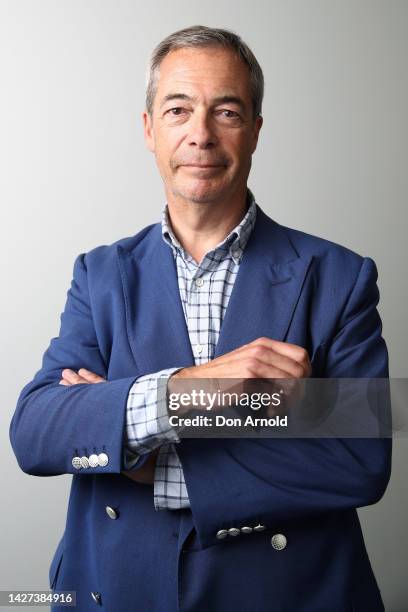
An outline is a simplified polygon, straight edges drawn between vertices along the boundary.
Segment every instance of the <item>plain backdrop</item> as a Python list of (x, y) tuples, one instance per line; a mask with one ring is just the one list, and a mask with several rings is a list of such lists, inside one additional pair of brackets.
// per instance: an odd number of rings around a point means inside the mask
[[(8, 430), (19, 392), (41, 366), (42, 356), (51, 338), (57, 336), (76, 255), (134, 234), (147, 224), (159, 221), (165, 201), (162, 185), (152, 155), (144, 145), (141, 118), (144, 104), (145, 66), (152, 48), (170, 32), (194, 24), (231, 28), (240, 34), (254, 51), (265, 72), (264, 121), (249, 183), (261, 208), (280, 223), (335, 241), (374, 259), (378, 267), (384, 337), (388, 343), (392, 377), (407, 377), (407, 215), (408, 1), (347, 0), (183, 1), (145, 3), (128, 0), (0, 0), (0, 92), (1, 313), (1, 454), (0, 589), (48, 589), (48, 566), (64, 528), (71, 475), (43, 478), (29, 476), (20, 471), (9, 443)], [(388, 612), (406, 612), (408, 604), (408, 542), (407, 439), (394, 440), (393, 477), (385, 495), (377, 505), (359, 510), (369, 554)]]

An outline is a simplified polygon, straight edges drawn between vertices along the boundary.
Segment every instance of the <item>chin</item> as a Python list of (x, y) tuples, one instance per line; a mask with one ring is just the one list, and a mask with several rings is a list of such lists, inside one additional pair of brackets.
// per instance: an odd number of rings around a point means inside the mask
[(225, 191), (225, 186), (222, 187), (220, 186), (217, 187), (213, 186), (196, 185), (196, 186), (189, 188), (182, 187), (181, 189), (177, 189), (176, 192), (180, 194), (184, 199), (197, 203), (210, 203), (217, 200), (222, 197)]

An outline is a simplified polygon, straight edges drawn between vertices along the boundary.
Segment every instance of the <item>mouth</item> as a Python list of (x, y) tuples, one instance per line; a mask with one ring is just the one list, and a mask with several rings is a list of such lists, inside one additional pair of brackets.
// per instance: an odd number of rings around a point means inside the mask
[(223, 164), (184, 164), (181, 166), (188, 168), (190, 168), (200, 170), (214, 170), (223, 168), (227, 167)]

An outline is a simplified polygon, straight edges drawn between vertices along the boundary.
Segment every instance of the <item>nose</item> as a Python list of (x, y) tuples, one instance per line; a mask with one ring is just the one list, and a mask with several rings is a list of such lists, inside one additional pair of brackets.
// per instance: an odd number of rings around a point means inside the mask
[(212, 148), (217, 144), (217, 139), (213, 128), (211, 124), (211, 120), (205, 111), (200, 112), (196, 111), (193, 115), (190, 121), (188, 138), (189, 140), (189, 145), (198, 147), (200, 149), (205, 149)]

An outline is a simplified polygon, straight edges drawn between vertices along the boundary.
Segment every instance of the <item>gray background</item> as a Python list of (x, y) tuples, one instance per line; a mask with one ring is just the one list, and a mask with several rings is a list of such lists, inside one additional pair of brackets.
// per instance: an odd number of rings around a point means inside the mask
[[(8, 441), (8, 428), (20, 390), (41, 366), (41, 358), (51, 338), (57, 334), (76, 255), (100, 244), (108, 244), (159, 219), (165, 196), (152, 156), (144, 146), (141, 118), (144, 100), (145, 63), (153, 45), (175, 29), (198, 23), (237, 30), (254, 50), (264, 70), (266, 83), (264, 122), (249, 184), (263, 210), (281, 223), (336, 241), (376, 261), (379, 270), (380, 312), (389, 349), (392, 377), (407, 377), (406, 320), (407, 289), (406, 226), (407, 166), (407, 48), (408, 2), (391, 0), (271, 1), (164, 2), (64, 0), (0, 1), (0, 158), (2, 330), (1, 455), (0, 589), (48, 588), (48, 567), (65, 522), (70, 475), (42, 479), (26, 475), (19, 470)], [(406, 475), (408, 440), (398, 438), (394, 443), (393, 476), (386, 494), (378, 504), (359, 511), (371, 560), (387, 606), (390, 612), (407, 611), (408, 530), (404, 516), (408, 510)]]

